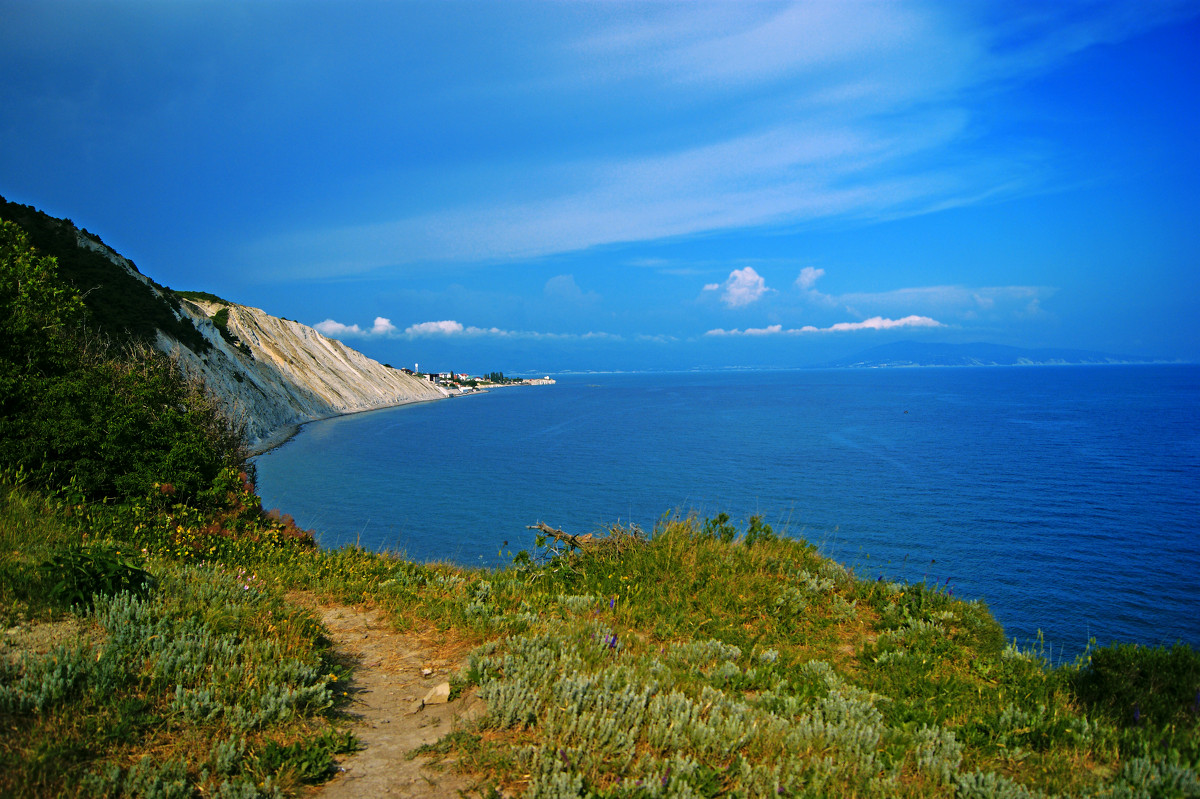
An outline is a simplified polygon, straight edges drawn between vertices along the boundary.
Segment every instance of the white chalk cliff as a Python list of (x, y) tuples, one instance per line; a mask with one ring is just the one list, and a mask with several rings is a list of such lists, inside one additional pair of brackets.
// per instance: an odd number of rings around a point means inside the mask
[[(158, 348), (177, 357), (189, 372), (202, 378), (207, 386), (246, 427), (247, 440), (253, 450), (262, 450), (287, 438), (299, 424), (343, 414), (447, 397), (449, 392), (429, 382), (384, 365), (306, 325), (272, 316), (261, 310), (231, 303), (180, 299), (176, 317), (187, 317), (213, 348), (200, 355), (160, 330), (157, 339)], [(162, 288), (138, 271), (131, 262), (91, 235), (76, 230), (77, 245), (100, 253), (115, 265), (144, 283), (165, 303), (170, 303)], [(224, 336), (211, 317), (224, 307), (229, 312), (225, 330), (245, 347), (238, 347)]]
[[(252, 449), (260, 449), (282, 441), (299, 423), (400, 404), (446, 398), (449, 392), (428, 382), (382, 364), (308, 326), (266, 314), (263, 310), (239, 305), (183, 300), (181, 306), (214, 349), (201, 357), (160, 334), (160, 347), (178, 355), (224, 400), (233, 414), (244, 421)], [(246, 345), (248, 353), (228, 342), (210, 318), (222, 308), (228, 308), (227, 331)]]

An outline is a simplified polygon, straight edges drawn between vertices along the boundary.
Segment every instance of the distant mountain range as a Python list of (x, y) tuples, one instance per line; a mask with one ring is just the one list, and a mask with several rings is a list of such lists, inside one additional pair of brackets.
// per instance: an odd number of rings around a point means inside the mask
[(822, 364), (826, 367), (859, 368), (953, 366), (1081, 365), (1151, 363), (1154, 359), (1120, 356), (1090, 351), (1052, 348), (1031, 349), (977, 342), (964, 344), (930, 343), (903, 341), (878, 346), (848, 357)]

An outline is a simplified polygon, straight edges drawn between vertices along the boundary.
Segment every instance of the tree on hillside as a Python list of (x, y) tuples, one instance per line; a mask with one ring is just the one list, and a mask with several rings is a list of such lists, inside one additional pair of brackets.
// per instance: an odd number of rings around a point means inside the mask
[(0, 318), (0, 357), (8, 364), (34, 370), (51, 368), (50, 360), (59, 361), (68, 333), (81, 325), (85, 317), (84, 305), (79, 295), (58, 278), (56, 259), (38, 254), (33, 250), (24, 231), (12, 222), (0, 220), (0, 306), (4, 311)]
[(87, 314), (80, 294), (61, 279), (55, 259), (35, 251), (21, 227), (0, 219), (0, 469), (22, 469), (33, 481), (51, 488), (71, 484), (87, 498), (144, 496), (158, 484), (171, 484), (179, 499), (200, 501), (224, 470), (247, 467), (242, 432), (198, 381), (189, 378), (176, 361), (145, 346), (129, 345), (118, 349), (86, 327)]

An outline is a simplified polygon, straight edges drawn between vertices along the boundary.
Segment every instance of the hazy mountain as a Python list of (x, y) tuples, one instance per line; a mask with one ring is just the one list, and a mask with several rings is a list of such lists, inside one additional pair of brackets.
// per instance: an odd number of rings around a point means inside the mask
[(964, 344), (932, 343), (901, 341), (878, 346), (823, 365), (828, 367), (864, 368), (942, 366), (1078, 365), (1096, 364), (1149, 363), (1151, 359), (1135, 358), (1082, 350), (1047, 348), (1031, 349), (977, 342)]

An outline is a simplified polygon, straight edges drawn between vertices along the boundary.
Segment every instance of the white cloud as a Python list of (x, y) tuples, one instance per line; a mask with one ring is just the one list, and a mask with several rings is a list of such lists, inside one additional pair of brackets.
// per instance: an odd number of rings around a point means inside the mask
[(352, 325), (348, 326), (338, 322), (330, 318), (316, 324), (314, 328), (321, 333), (329, 337), (336, 338), (361, 337), (365, 335), (363, 330), (357, 325)]
[(371, 336), (389, 336), (397, 333), (397, 328), (387, 318), (381, 317), (377, 317), (374, 321), (372, 329), (369, 331)]
[(795, 282), (796, 286), (803, 290), (810, 290), (825, 273), (825, 269), (816, 268), (809, 266), (805, 266), (801, 271)]
[(757, 301), (765, 294), (772, 290), (767, 287), (764, 278), (759, 275), (753, 267), (746, 267), (733, 270), (724, 284), (708, 284), (704, 286), (704, 291), (715, 291), (724, 289), (720, 300), (732, 308), (742, 307)]
[(365, 329), (356, 324), (350, 326), (328, 318), (313, 327), (325, 335), (335, 338), (404, 337), (411, 339), (422, 337), (444, 336), (495, 337), (503, 338), (547, 340), (624, 340), (621, 335), (598, 331), (582, 333), (563, 333), (507, 330), (496, 327), (467, 326), (455, 320), (428, 321), (409, 325), (402, 332), (386, 318), (377, 316), (371, 329)]
[(859, 322), (849, 322), (837, 323), (825, 329), (827, 331), (837, 332), (870, 329), (868, 330), (884, 330), (905, 327), (941, 327), (941, 323), (929, 317), (912, 315), (899, 319), (890, 319), (876, 316)]
[(707, 331), (706, 336), (756, 336), (779, 335), (797, 335), (817, 333), (842, 332), (864, 330), (885, 330), (909, 327), (943, 327), (942, 323), (928, 317), (911, 315), (900, 319), (877, 317), (857, 322), (841, 322), (824, 328), (808, 325), (798, 328), (785, 329), (779, 324), (771, 325), (765, 328), (748, 328), (744, 330), (735, 329), (727, 330), (719, 328)]
[(449, 320), (444, 321), (434, 321), (415, 324), (408, 327), (404, 331), (406, 335), (410, 336), (439, 335), (452, 335), (459, 334), (464, 332), (464, 327), (460, 322)]
[(410, 338), (444, 335), (450, 336), (493, 337), (517, 339), (558, 340), (586, 340), (599, 339), (622, 340), (622, 336), (603, 332), (571, 333), (559, 333), (532, 331), (521, 331), (507, 330), (495, 327), (485, 328), (474, 326), (465, 326), (457, 321), (447, 320), (420, 323), (409, 326), (403, 333)]
[(345, 338), (388, 337), (396, 335), (399, 330), (386, 318), (377, 316), (371, 328), (365, 330), (358, 325), (346, 325), (329, 318), (313, 326), (315, 329), (327, 336), (340, 339)]

